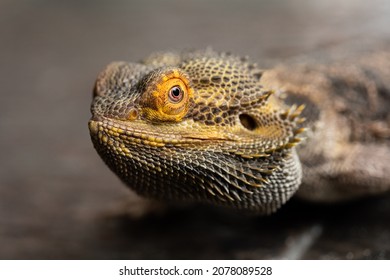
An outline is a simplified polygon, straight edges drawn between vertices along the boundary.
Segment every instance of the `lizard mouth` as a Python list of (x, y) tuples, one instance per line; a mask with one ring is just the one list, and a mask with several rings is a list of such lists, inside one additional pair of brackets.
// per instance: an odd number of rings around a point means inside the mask
[[(233, 142), (236, 140), (233, 135), (224, 134), (217, 130), (205, 127), (198, 129), (196, 133), (190, 131), (185, 126), (173, 128), (173, 125), (165, 125), (153, 126), (143, 121), (134, 121), (130, 122), (126, 121), (114, 120), (105, 117), (95, 116), (90, 119), (88, 124), (90, 133), (92, 138), (97, 145), (121, 146), (122, 148), (132, 146), (142, 145), (152, 147), (164, 147), (196, 145), (201, 149), (202, 146), (208, 146), (212, 143), (219, 145), (225, 142)], [(192, 122), (189, 126), (194, 126)], [(138, 122), (135, 124), (132, 122)]]

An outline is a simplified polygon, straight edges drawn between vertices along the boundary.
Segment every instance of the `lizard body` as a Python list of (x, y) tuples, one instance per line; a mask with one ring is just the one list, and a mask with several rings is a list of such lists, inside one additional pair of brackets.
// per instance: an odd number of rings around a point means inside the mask
[(307, 66), (308, 65), (280, 66), (264, 71), (245, 59), (231, 55), (208, 50), (184, 53), (155, 53), (140, 63), (114, 62), (107, 66), (96, 81), (91, 109), (92, 115), (89, 125), (92, 141), (98, 153), (110, 168), (129, 186), (142, 196), (162, 201), (176, 201), (199, 202), (222, 206), (264, 214), (274, 212), (296, 192), (303, 198), (318, 201), (335, 201), (384, 192), (389, 189), (390, 159), (389, 139), (390, 135), (390, 87), (388, 83), (390, 64), (390, 53), (385, 53), (375, 60), (374, 56), (362, 58), (356, 66), (345, 67), (336, 64)]

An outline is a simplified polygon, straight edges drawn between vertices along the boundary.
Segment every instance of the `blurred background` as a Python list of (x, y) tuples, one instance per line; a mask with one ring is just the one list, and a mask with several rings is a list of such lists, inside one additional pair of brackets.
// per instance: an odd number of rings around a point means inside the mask
[(292, 200), (278, 213), (269, 217), (246, 217), (207, 207), (173, 209), (164, 214), (135, 221), (128, 218), (122, 206), (133, 199), (132, 195), (98, 157), (91, 144), (87, 126), (92, 87), (97, 74), (105, 65), (114, 60), (137, 61), (154, 51), (192, 49), (211, 47), (215, 49), (249, 56), (261, 65), (262, 61), (283, 62), (299, 55), (307, 55), (345, 45), (352, 46), (367, 42), (379, 44), (390, 39), (390, 1), (343, 0), (296, 0), (258, 1), (208, 0), (186, 1), (177, 0), (123, 1), (26, 1), (0, 0), (0, 259), (264, 259), (390, 259), (390, 195), (342, 205), (320, 206)]

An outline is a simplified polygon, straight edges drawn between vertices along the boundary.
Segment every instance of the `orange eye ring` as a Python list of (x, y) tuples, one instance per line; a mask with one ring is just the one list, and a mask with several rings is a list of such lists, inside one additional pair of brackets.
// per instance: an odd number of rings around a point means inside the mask
[(180, 121), (188, 112), (193, 95), (193, 90), (190, 86), (189, 80), (182, 71), (178, 69), (174, 69), (158, 75), (144, 94), (142, 105), (146, 108), (142, 108), (145, 118), (155, 121)]

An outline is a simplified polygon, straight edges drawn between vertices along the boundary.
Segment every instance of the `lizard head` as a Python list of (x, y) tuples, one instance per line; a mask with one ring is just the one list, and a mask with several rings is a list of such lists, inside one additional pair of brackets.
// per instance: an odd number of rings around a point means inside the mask
[(222, 205), (265, 213), (274, 211), (294, 193), (300, 183), (301, 172), (299, 161), (293, 148), (300, 140), (295, 136), (303, 130), (299, 128), (301, 107), (288, 108), (268, 90), (261, 85), (261, 71), (245, 60), (234, 56), (207, 51), (180, 55), (172, 54), (156, 54), (139, 63), (114, 62), (101, 73), (96, 81), (91, 109), (92, 115), (89, 125), (92, 140), (97, 151), (110, 168), (131, 187), (144, 196), (167, 200), (190, 200)]

